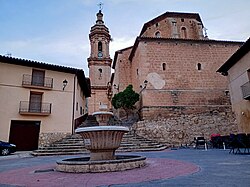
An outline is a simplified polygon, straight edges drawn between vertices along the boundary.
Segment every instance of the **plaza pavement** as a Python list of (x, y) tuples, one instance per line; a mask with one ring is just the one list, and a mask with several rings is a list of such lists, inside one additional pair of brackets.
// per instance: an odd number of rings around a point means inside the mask
[(27, 152), (18, 152), (8, 156), (0, 157), (0, 187), (41, 186), (63, 186), (67, 187), (76, 186), (85, 187), (97, 186), (106, 187), (110, 186), (115, 187), (144, 187), (186, 186), (225, 187), (250, 187), (250, 155), (241, 155), (229, 154), (229, 150), (209, 149), (207, 151), (202, 149), (182, 149), (172, 150), (168, 149), (163, 151), (157, 152), (117, 153), (122, 154), (142, 155), (147, 157), (147, 167), (119, 172), (76, 174), (58, 172), (54, 170), (56, 164), (56, 160), (72, 157), (78, 157), (83, 155), (65, 156), (53, 156), (33, 157)]

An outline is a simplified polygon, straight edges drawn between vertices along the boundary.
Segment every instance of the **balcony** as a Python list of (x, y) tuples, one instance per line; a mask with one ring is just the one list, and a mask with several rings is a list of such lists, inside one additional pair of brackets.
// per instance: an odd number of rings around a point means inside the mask
[(47, 77), (35, 76), (24, 74), (23, 77), (22, 82), (22, 86), (24, 87), (33, 88), (46, 89), (48, 90), (53, 88), (53, 78)]
[(243, 94), (243, 98), (246, 100), (250, 100), (250, 82), (249, 82), (245, 83), (245, 84), (241, 86), (242, 94)]
[(39, 115), (46, 116), (51, 114), (51, 110), (52, 104), (50, 103), (33, 102), (24, 101), (20, 101), (19, 112), (19, 114), (24, 115)]

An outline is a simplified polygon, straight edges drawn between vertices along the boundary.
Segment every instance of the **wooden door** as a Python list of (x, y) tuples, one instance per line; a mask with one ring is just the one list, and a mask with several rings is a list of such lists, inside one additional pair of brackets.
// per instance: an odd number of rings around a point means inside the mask
[(29, 108), (29, 112), (34, 112), (39, 113), (41, 112), (42, 102), (42, 93), (37, 93), (31, 92), (30, 95)]
[(9, 138), (9, 142), (15, 144), (17, 147), (17, 151), (30, 151), (35, 150), (38, 148), (38, 144), (40, 128), (40, 121), (26, 121), (12, 120), (11, 123), (10, 134)]
[(45, 71), (39, 70), (33, 70), (32, 73), (32, 85), (39, 86), (44, 86)]

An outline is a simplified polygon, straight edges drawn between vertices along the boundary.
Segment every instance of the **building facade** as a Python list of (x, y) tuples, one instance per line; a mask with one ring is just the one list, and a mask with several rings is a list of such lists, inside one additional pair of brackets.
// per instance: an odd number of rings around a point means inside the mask
[(239, 132), (248, 133), (250, 133), (250, 39), (248, 39), (241, 48), (234, 53), (218, 70), (222, 75), (227, 76), (227, 77), (229, 81), (229, 87), (231, 98), (232, 108), (236, 116)]
[(0, 103), (1, 108), (0, 115), (1, 124), (0, 125), (0, 139), (4, 141), (8, 141), (17, 145), (17, 150), (33, 150), (38, 148), (38, 146), (43, 146), (49, 144), (70, 134), (74, 133), (74, 130), (80, 121), (82, 117), (87, 111), (86, 97), (90, 97), (90, 89), (89, 82), (85, 77), (83, 70), (54, 65), (47, 64), (39, 62), (3, 56), (0, 56), (0, 94), (1, 98)]
[(132, 84), (136, 92), (141, 93), (141, 100), (139, 106), (140, 113), (142, 119), (153, 119), (159, 117), (169, 117), (184, 114), (208, 112), (218, 111), (218, 112), (230, 110), (231, 104), (228, 89), (227, 79), (219, 75), (216, 71), (243, 43), (239, 42), (213, 40), (209, 39), (204, 31), (204, 27), (199, 14), (191, 13), (185, 13), (167, 12), (144, 24), (139, 36), (137, 37), (133, 46), (116, 51), (112, 67), (114, 70), (111, 81), (112, 82), (113, 94), (124, 90), (128, 84)]

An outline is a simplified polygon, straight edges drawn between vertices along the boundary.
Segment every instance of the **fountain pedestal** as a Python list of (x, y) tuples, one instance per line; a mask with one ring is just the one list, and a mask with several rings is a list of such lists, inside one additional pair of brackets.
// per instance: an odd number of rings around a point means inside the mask
[(99, 124), (99, 126), (105, 126), (109, 125), (107, 123), (110, 117), (114, 115), (113, 114), (112, 112), (102, 111), (97, 111), (99, 112), (94, 112), (92, 115), (96, 117), (96, 119)]

